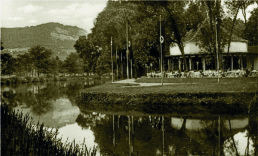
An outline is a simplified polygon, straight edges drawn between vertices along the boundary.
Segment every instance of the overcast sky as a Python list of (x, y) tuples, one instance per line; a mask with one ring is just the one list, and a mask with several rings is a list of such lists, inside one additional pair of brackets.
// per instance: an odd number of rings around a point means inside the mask
[[(98, 13), (102, 11), (106, 5), (107, 0), (94, 0), (96, 1), (90, 0), (1, 0), (1, 27), (17, 27), (32, 26), (44, 23), (51, 22), (58, 22), (62, 24), (69, 25), (77, 26), (86, 30), (90, 33), (90, 30), (93, 26), (94, 19), (97, 17)], [(247, 16), (250, 17), (250, 11), (255, 7), (257, 7), (257, 5), (249, 7), (247, 10), (248, 12)], [(242, 18), (241, 14), (239, 14), (239, 17)]]
[(0, 0), (2, 4), (1, 5), (1, 27), (18, 27), (31, 26), (49, 22), (58, 22), (62, 24), (69, 25), (77, 26), (86, 30), (90, 33), (90, 30), (93, 26), (94, 19), (97, 17), (98, 13), (102, 11), (106, 5), (106, 0), (91, 1), (89, 0), (29, 0)]

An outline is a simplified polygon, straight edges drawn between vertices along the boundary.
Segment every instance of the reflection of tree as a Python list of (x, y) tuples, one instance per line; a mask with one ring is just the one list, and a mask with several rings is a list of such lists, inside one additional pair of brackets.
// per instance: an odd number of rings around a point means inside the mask
[[(253, 141), (253, 143), (254, 153), (253, 153), (255, 156), (258, 155), (258, 118), (257, 113), (258, 115), (257, 108), (256, 109), (256, 111), (251, 114), (250, 113), (249, 120), (248, 135), (247, 133), (248, 137), (248, 142), (249, 140), (249, 139)], [(246, 155), (251, 154), (247, 152), (250, 150), (246, 150), (246, 154), (248, 154)], [(258, 107), (258, 106), (257, 106), (255, 107)]]
[[(90, 127), (94, 133), (95, 137), (95, 142), (99, 145), (100, 151), (103, 154), (114, 155), (112, 154), (125, 155), (129, 153), (129, 142), (130, 142), (131, 154), (141, 154), (148, 155), (161, 154), (164, 147), (164, 154), (174, 155), (185, 155), (189, 154), (196, 155), (219, 155), (217, 154), (224, 155), (231, 152), (233, 155), (237, 155), (236, 149), (239, 146), (234, 145), (234, 135), (242, 131), (246, 127), (233, 128), (228, 119), (224, 119), (212, 118), (212, 120), (200, 120), (200, 129), (190, 129), (186, 126), (190, 119), (183, 119), (181, 125), (177, 128), (171, 127), (171, 118), (164, 118), (164, 136), (162, 132), (162, 121), (160, 116), (139, 117), (135, 116), (114, 116), (114, 123), (112, 115), (107, 115), (101, 119), (97, 118), (100, 115), (89, 113), (82, 113), (77, 119), (78, 124), (84, 127)], [(113, 140), (115, 140), (115, 147), (113, 144)], [(113, 132), (113, 124), (115, 128)], [(162, 140), (164, 138), (164, 146)], [(227, 146), (224, 144), (229, 143)], [(129, 133), (130, 135), (130, 141), (129, 139)]]
[[(99, 119), (102, 121), (95, 120), (97, 115), (92, 115), (92, 113), (84, 113), (79, 115), (77, 119), (78, 124), (86, 128), (90, 127), (94, 133), (95, 137), (95, 142), (99, 145), (100, 153), (105, 154), (111, 155), (115, 154), (120, 155), (124, 155), (128, 154), (129, 150), (129, 128), (130, 130), (130, 141), (132, 150), (132, 154), (136, 154), (153, 155), (156, 153), (162, 152), (163, 146), (163, 137), (162, 128), (160, 125), (162, 121), (160, 116), (143, 117), (139, 117), (135, 116), (133, 118), (128, 116), (114, 116), (114, 124), (112, 115), (107, 115), (103, 118)], [(195, 140), (188, 135), (185, 125), (187, 118), (183, 123), (180, 129), (178, 130), (172, 127), (169, 118), (164, 118), (164, 148), (165, 154), (172, 153), (179, 155), (186, 155), (188, 152), (194, 154), (212, 154), (210, 151), (214, 144), (213, 140), (210, 141), (211, 143), (207, 145), (203, 142), (203, 144), (200, 144), (199, 139)], [(214, 139), (215, 135), (215, 129), (218, 128), (213, 125), (214, 129), (213, 136), (207, 134), (212, 132), (207, 129), (205, 133), (207, 133), (206, 142), (210, 142), (208, 139)], [(115, 146), (113, 146), (113, 138), (115, 141)], [(113, 123), (115, 128), (113, 132)], [(207, 146), (205, 148), (202, 146)], [(115, 139), (112, 137), (115, 136)]]
[(70, 101), (74, 104), (75, 104), (75, 99), (79, 91), (79, 90), (83, 88), (83, 81), (78, 81), (74, 80), (76, 81), (67, 81), (63, 82), (61, 81), (42, 83), (25, 84), (14, 86), (13, 89), (15, 91), (3, 92), (2, 95), (3, 99), (5, 99), (12, 107), (16, 107), (19, 105), (24, 105), (27, 107), (31, 108), (31, 111), (37, 115), (41, 115), (46, 113), (52, 109), (52, 103), (58, 99), (62, 97), (68, 97)]

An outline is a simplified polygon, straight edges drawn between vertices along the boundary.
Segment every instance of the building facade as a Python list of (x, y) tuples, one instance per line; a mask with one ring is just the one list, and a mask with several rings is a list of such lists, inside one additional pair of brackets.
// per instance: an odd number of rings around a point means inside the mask
[[(227, 53), (227, 46), (225, 46), (224, 51), (222, 55), (222, 66), (223, 70), (228, 70), (229, 67), (230, 69), (231, 70), (243, 70), (247, 69), (252, 70), (258, 70), (258, 48), (252, 47), (248, 47), (248, 44), (246, 40), (240, 39), (233, 39), (230, 46), (229, 53)], [(196, 71), (203, 70), (201, 71), (210, 70), (216, 70), (216, 64), (214, 60), (215, 57), (214, 54), (210, 54), (205, 52), (198, 46), (194, 40), (190, 40), (185, 42), (184, 47), (185, 56), (187, 64), (189, 71)], [(183, 58), (179, 49), (178, 46), (171, 46), (169, 50), (169, 55), (165, 56), (167, 70), (172, 71), (178, 71), (176, 70), (184, 71), (185, 69), (183, 62)]]

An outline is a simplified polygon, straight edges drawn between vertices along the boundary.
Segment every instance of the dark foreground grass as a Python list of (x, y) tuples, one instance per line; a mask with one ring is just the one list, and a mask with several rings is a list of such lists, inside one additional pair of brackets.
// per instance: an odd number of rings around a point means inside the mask
[(57, 138), (58, 130), (52, 130), (50, 131), (45, 128), (43, 124), (38, 123), (35, 125), (30, 118), (28, 114), (25, 115), (21, 112), (16, 112), (10, 109), (6, 104), (2, 104), (1, 107), (1, 155), (6, 156), (18, 155), (29, 156), (57, 156), (55, 155), (62, 156), (96, 156), (96, 148), (91, 150), (87, 148), (85, 144), (80, 146), (74, 143), (62, 143), (61, 138)]

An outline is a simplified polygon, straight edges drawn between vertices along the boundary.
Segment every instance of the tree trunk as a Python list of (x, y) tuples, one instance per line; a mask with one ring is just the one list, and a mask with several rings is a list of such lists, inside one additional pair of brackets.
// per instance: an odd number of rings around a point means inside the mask
[(187, 73), (189, 71), (188, 66), (186, 62), (186, 59), (184, 53), (184, 46), (181, 44), (183, 43), (179, 44), (178, 45), (183, 58), (183, 62)]
[[(234, 17), (231, 28), (230, 33), (229, 39), (228, 42), (227, 57), (229, 60), (229, 55), (230, 45), (232, 38), (233, 31), (236, 20), (239, 10), (241, 6), (241, 3), (239, 3), (239, 5), (235, 14)], [(229, 67), (227, 65), (227, 69), (228, 68), (230, 68), (230, 64)]]
[(186, 71), (188, 71), (188, 67), (186, 61), (184, 53), (184, 49), (182, 41), (182, 37), (179, 31), (176, 21), (173, 16), (170, 10), (170, 9), (167, 8), (167, 5), (159, 5), (161, 6), (169, 13), (170, 19), (173, 24), (172, 25), (173, 28), (171, 29), (174, 30), (174, 34), (175, 38), (177, 41), (178, 46), (182, 55), (184, 64), (186, 68)]

